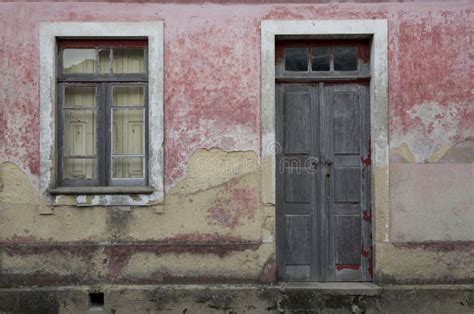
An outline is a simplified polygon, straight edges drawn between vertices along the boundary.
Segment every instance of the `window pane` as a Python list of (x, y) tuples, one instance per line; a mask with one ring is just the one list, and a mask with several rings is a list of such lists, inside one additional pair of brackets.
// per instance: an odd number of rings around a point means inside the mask
[(112, 106), (144, 106), (144, 86), (120, 86), (118, 87), (113, 87), (113, 99)]
[(100, 49), (98, 55), (99, 53), (99, 72), (102, 73), (110, 73), (110, 49)]
[(305, 48), (285, 48), (284, 52), (285, 56), (285, 71), (308, 71), (308, 60), (307, 49)]
[(330, 48), (313, 48), (312, 51), (312, 71), (328, 71), (330, 70), (329, 49)]
[(64, 107), (96, 107), (96, 87), (80, 87), (74, 86), (72, 87), (65, 87), (65, 92)]
[(143, 109), (113, 109), (113, 121), (112, 130), (113, 134), (112, 138), (113, 142), (113, 154), (144, 154), (144, 126)]
[(136, 48), (134, 49), (114, 49), (113, 52), (113, 68), (112, 66), (113, 73), (144, 73), (144, 49), (140, 48)]
[(95, 49), (63, 49), (63, 59), (64, 73), (95, 73), (96, 69), (96, 64)]
[(144, 178), (144, 174), (143, 159), (142, 157), (114, 157), (112, 162), (113, 164), (113, 179), (122, 178)]
[(96, 149), (96, 138), (95, 134), (96, 130), (96, 115), (95, 110), (65, 110), (64, 117), (65, 115), (64, 128), (64, 155), (69, 156), (73, 156), (95, 155)]
[(64, 165), (63, 172), (63, 178), (66, 179), (84, 180), (85, 179), (96, 179), (96, 160), (94, 159), (65, 158), (64, 157), (63, 164)]
[(335, 48), (334, 53), (334, 71), (357, 71), (357, 48), (353, 47), (349, 47), (347, 48)]

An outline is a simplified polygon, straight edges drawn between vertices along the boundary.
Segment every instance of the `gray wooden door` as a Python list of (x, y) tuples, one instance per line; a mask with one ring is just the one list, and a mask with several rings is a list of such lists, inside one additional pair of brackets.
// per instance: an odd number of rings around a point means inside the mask
[(370, 166), (369, 110), (368, 88), (365, 84), (287, 83), (277, 83), (276, 117), (278, 150), (277, 155), (277, 248), (278, 268), (280, 280), (289, 281), (364, 281), (371, 280)]

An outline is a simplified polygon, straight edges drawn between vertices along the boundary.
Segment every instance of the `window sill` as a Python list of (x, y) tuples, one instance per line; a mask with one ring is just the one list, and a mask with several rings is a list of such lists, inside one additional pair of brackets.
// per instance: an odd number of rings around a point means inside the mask
[(153, 188), (144, 186), (136, 187), (138, 186), (115, 186), (111, 187), (60, 187), (48, 190), (51, 195), (85, 195), (114, 194), (151, 194), (155, 192)]

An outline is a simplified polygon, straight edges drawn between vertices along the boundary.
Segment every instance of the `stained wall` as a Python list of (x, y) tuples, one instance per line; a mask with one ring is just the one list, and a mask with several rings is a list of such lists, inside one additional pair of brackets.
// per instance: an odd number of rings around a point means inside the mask
[[(192, 282), (270, 282), (275, 280), (275, 209), (260, 200), (260, 22), (269, 19), (388, 19), (389, 51), (390, 186), (389, 217), (384, 217), (390, 231), (383, 239), (377, 239), (376, 280), (381, 283), (474, 282), (474, 211), (473, 200), (474, 112), (472, 88), (472, 6), (466, 2), (446, 3), (373, 3), (263, 4), (258, 1), (240, 4), (194, 2), (181, 5), (173, 3), (0, 3), (0, 160), (1, 164), (0, 209), (0, 284), (5, 285), (26, 284)], [(39, 23), (59, 21), (156, 21), (164, 21), (165, 194), (165, 201), (158, 210), (147, 207), (93, 207), (57, 206), (53, 215), (40, 215), (39, 175)]]

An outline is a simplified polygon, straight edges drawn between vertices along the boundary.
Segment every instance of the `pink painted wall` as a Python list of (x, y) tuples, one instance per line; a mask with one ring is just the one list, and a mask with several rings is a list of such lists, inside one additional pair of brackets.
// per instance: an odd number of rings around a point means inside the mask
[[(391, 164), (390, 199), (390, 223), (392, 242), (465, 241), (459, 252), (472, 251), (474, 236), (469, 218), (474, 211), (465, 195), (470, 195), (468, 182), (472, 175), (466, 174), (469, 164), (465, 165), (460, 153), (453, 153), (446, 159), (432, 160), (443, 147), (453, 147), (458, 143), (472, 150), (474, 137), (474, 102), (472, 68), (472, 20), (473, 6), (467, 3), (376, 3), (354, 4), (259, 4), (259, 0), (245, 4), (203, 4), (191, 0), (192, 4), (114, 3), (0, 3), (0, 162), (11, 161), (27, 173), (32, 183), (38, 187), (39, 165), (39, 23), (61, 21), (165, 21), (165, 140), (166, 186), (168, 190), (184, 176), (188, 158), (199, 148), (220, 148), (227, 151), (260, 151), (260, 24), (263, 19), (358, 19), (387, 18), (389, 28), (389, 101)], [(231, 203), (216, 196), (216, 206), (207, 211), (208, 217), (228, 232), (227, 236), (235, 238), (235, 219), (222, 214), (224, 205), (232, 212), (238, 212), (232, 205), (239, 200), (238, 208), (252, 220), (261, 205), (256, 190), (228, 190), (237, 196)], [(411, 279), (428, 269), (424, 258), (419, 258), (416, 267), (408, 263), (407, 270), (385, 264), (380, 269), (386, 268), (389, 274)], [(445, 273), (439, 272), (440, 283), (454, 271), (448, 251), (446, 261), (425, 257)], [(386, 250), (388, 260), (398, 261), (401, 255), (407, 261), (413, 260), (409, 246), (405, 251)], [(466, 265), (472, 265), (472, 258), (466, 257), (466, 264), (459, 263), (459, 279), (473, 278)], [(170, 211), (163, 216), (155, 215), (152, 219), (165, 225), (171, 220), (181, 220)], [(55, 232), (64, 232), (64, 226), (59, 218), (57, 226), (47, 225)], [(24, 227), (15, 225), (15, 232), (22, 235)], [(11, 240), (15, 242), (30, 241), (20, 236)], [(271, 260), (268, 267), (271, 277), (275, 270)], [(440, 195), (444, 202), (432, 201)], [(451, 189), (445, 189), (442, 184), (450, 184)], [(148, 230), (144, 228), (144, 238), (148, 237)], [(405, 149), (403, 154), (395, 151), (401, 148)], [(20, 224), (12, 218), (8, 223)], [(182, 226), (186, 233), (190, 225)]]
[[(1, 50), (0, 139), (1, 159), (15, 162), (31, 175), (33, 182), (37, 181), (39, 170), (38, 32), (39, 23), (45, 21), (122, 21), (165, 20), (165, 50), (166, 186), (169, 187), (181, 177), (188, 155), (197, 148), (219, 147), (225, 150), (259, 150), (260, 88), (260, 22), (265, 19), (385, 18), (389, 20), (389, 93), (392, 142), (403, 143), (403, 137), (410, 133), (421, 138), (414, 143), (432, 148), (443, 128), (450, 128), (448, 140), (457, 142), (474, 136), (474, 117), (472, 87), (472, 45), (468, 42), (472, 32), (472, 6), (464, 4), (308, 4), (274, 5), (247, 4), (243, 5), (194, 4), (190, 5), (163, 4), (59, 3), (51, 4), (32, 3), (28, 4), (1, 4)], [(416, 106), (435, 102), (440, 109), (436, 115), (437, 122), (423, 124), (416, 114)], [(455, 115), (455, 122), (445, 114)]]

